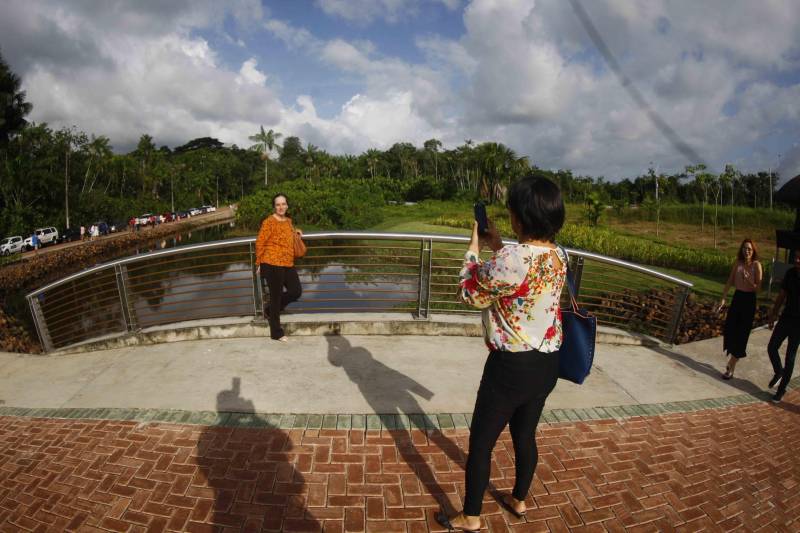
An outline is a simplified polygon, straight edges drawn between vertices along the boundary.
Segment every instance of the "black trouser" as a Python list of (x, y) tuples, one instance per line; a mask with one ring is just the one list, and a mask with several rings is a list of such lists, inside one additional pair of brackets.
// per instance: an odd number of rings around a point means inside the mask
[[(781, 317), (775, 326), (769, 341), (767, 349), (775, 374), (783, 376), (778, 387), (778, 392), (784, 394), (791, 379), (794, 367), (796, 355), (800, 344), (800, 319)], [(779, 351), (781, 345), (788, 338), (788, 343), (786, 352), (785, 365), (781, 366)]]
[(260, 265), (260, 274), (268, 289), (269, 295), (268, 320), (270, 328), (270, 335), (272, 339), (279, 339), (285, 335), (280, 323), (280, 313), (289, 304), (299, 299), (302, 293), (301, 285), (298, 274), (294, 267), (286, 267), (270, 265), (265, 263)]
[(520, 501), (526, 498), (538, 460), (535, 433), (546, 399), (555, 387), (558, 377), (558, 352), (548, 354), (534, 351), (514, 352), (492, 351), (487, 358), (476, 401), (470, 431), (470, 440), (466, 471), (466, 492), (464, 504), (464, 514), (475, 516), (480, 514), (482, 499), (489, 480), (491, 453), (502, 430), (509, 424), (515, 455), (515, 483), (512, 495)]

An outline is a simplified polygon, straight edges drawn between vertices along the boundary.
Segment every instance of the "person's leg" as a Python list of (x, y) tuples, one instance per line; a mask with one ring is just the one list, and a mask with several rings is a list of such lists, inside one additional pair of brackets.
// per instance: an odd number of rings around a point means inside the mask
[[(491, 453), (500, 434), (508, 422), (513, 412), (513, 408), (500, 390), (490, 384), (485, 372), (478, 393), (470, 429), (469, 450), (466, 466), (466, 488), (463, 513), (468, 516), (480, 516), (483, 497), (489, 480), (491, 459)], [(492, 366), (487, 361), (487, 367)]]
[(792, 377), (796, 356), (800, 342), (800, 321), (793, 321), (785, 320), (785, 326), (788, 330), (788, 341), (785, 361), (782, 378), (778, 387), (777, 393), (782, 397), (785, 393), (788, 385)]
[(284, 270), (284, 284), (287, 290), (282, 293), (281, 304), (281, 310), (285, 309), (287, 305), (298, 300), (302, 293), (302, 288), (298, 273), (294, 267), (286, 267)]
[(267, 285), (269, 294), (269, 315), (268, 320), (270, 328), (270, 335), (272, 339), (279, 339), (283, 337), (284, 333), (280, 323), (280, 316), (283, 286), (284, 284), (284, 268), (265, 264), (261, 264), (261, 271)]
[(773, 369), (775, 375), (778, 376), (782, 375), (783, 371), (780, 358), (779, 350), (781, 345), (788, 336), (789, 332), (785, 325), (785, 321), (779, 320), (774, 327), (772, 334), (768, 343), (767, 350)]
[(509, 426), (515, 453), (515, 483), (512, 493), (513, 498), (520, 502), (524, 501), (528, 493), (538, 461), (538, 451), (535, 438), (536, 431), (546, 400), (555, 387), (558, 379), (558, 354), (538, 354), (535, 377), (531, 379), (532, 396), (529, 401), (516, 409), (509, 422)]

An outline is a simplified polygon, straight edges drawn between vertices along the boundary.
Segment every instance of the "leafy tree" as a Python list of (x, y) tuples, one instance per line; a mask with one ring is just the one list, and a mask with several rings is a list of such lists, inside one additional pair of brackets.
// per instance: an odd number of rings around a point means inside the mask
[(21, 84), (21, 79), (11, 71), (0, 53), (0, 147), (6, 147), (13, 136), (17, 134), (28, 124), (24, 117), (32, 111), (32, 104), (25, 101), (26, 93), (20, 90)]

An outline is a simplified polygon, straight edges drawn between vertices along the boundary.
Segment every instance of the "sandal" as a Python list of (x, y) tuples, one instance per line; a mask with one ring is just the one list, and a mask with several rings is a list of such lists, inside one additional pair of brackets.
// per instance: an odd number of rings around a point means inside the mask
[(728, 365), (725, 372), (722, 376), (722, 379), (727, 380), (729, 380), (733, 378), (733, 373), (731, 370), (730, 365)]
[(459, 530), (466, 533), (479, 533), (480, 528), (476, 529), (467, 529), (463, 527), (457, 526), (453, 526), (448, 516), (443, 512), (441, 511), (435, 515), (435, 519), (441, 526), (446, 528), (448, 532), (457, 531)]
[(521, 512), (517, 511), (512, 504), (511, 500), (517, 500), (510, 494), (504, 494), (499, 500), (500, 505), (506, 510), (519, 519), (524, 517), (526, 510)]

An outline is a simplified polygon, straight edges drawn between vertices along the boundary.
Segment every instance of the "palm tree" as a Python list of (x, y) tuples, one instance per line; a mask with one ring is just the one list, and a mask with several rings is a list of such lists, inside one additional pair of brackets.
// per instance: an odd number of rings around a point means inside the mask
[(251, 149), (260, 152), (265, 165), (265, 187), (268, 186), (268, 165), (269, 155), (277, 146), (276, 141), (283, 135), (270, 129), (267, 133), (261, 125), (259, 133), (258, 133), (249, 137), (248, 139), (257, 143), (249, 148)]
[(487, 142), (477, 146), (479, 160), (483, 171), (478, 183), (478, 192), (491, 202), (497, 199), (501, 199), (504, 191), (503, 181), (509, 181), (512, 173), (519, 163), (515, 152), (501, 143)]

